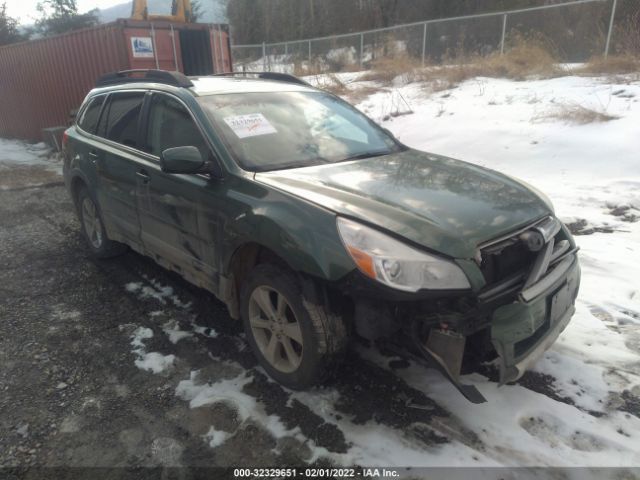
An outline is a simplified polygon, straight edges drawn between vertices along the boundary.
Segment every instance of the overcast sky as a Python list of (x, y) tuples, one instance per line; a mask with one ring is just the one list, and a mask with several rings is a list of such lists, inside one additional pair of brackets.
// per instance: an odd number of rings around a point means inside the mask
[[(11, 17), (16, 18), (23, 24), (28, 24), (33, 23), (34, 19), (38, 17), (36, 7), (39, 0), (7, 0), (7, 9), (8, 13)], [(82, 13), (90, 10), (94, 8), (103, 8), (112, 6), (118, 4), (124, 3), (128, 0), (77, 0), (77, 4), (80, 12)]]

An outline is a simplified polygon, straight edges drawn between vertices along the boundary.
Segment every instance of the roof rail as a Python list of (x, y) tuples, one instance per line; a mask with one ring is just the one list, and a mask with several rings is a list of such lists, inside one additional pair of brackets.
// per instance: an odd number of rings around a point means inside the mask
[(237, 76), (254, 76), (261, 79), (278, 81), (290, 83), (298, 84), (306, 86), (311, 86), (310, 84), (303, 80), (293, 75), (284, 73), (272, 72), (240, 71), (242, 72), (231, 72), (214, 74), (211, 76), (228, 76), (232, 77)]
[[(99, 77), (96, 83), (96, 87), (101, 87), (121, 84), (141, 82), (149, 82), (160, 83), (180, 87), (192, 87), (193, 84), (190, 79), (180, 72), (172, 71), (145, 69), (136, 69), (109, 73)], [(142, 76), (131, 76), (131, 74), (145, 74)]]

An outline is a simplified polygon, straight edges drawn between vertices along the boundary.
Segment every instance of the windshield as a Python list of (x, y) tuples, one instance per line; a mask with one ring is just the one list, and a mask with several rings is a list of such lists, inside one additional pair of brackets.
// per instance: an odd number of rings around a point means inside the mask
[(318, 92), (269, 92), (263, 93), (225, 94), (199, 97), (199, 101), (225, 143), (243, 169), (251, 171), (264, 171), (307, 166), (387, 154), (397, 151), (401, 148), (391, 137), (369, 119), (345, 102), (329, 94)]

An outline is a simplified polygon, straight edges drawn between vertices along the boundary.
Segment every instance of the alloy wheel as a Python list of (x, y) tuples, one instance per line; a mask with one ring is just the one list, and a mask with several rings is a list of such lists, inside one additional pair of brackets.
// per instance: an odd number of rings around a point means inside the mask
[(286, 297), (273, 288), (263, 285), (255, 288), (250, 297), (248, 308), (249, 312), (249, 321), (252, 333), (258, 347), (265, 358), (274, 368), (284, 373), (290, 373), (296, 370), (302, 361), (303, 347), (302, 331), (299, 323)]
[(95, 249), (99, 249), (102, 245), (103, 241), (103, 237), (102, 226), (94, 202), (88, 197), (84, 197), (82, 204), (82, 218), (85, 231), (88, 239), (90, 243)]

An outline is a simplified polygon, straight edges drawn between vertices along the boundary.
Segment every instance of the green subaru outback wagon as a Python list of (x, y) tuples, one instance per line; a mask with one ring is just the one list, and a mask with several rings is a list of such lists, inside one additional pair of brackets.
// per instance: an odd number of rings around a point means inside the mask
[(227, 305), (231, 317), (242, 321), (248, 342), (261, 365), (277, 381), (290, 388), (303, 389), (321, 381), (341, 360), (349, 339), (355, 336), (380, 343), (399, 353), (437, 368), (473, 403), (485, 400), (475, 387), (460, 383), (460, 374), (491, 360), (499, 366), (501, 383), (513, 381), (554, 342), (572, 317), (580, 278), (576, 244), (566, 227), (556, 218), (548, 198), (524, 182), (472, 164), (411, 149), (346, 102), (287, 74), (262, 73), (187, 78), (179, 73), (152, 70), (119, 72), (102, 77), (83, 103), (75, 122), (64, 134), (64, 179), (76, 206), (82, 230), (93, 256), (104, 258), (116, 255), (128, 246), (210, 292)]

